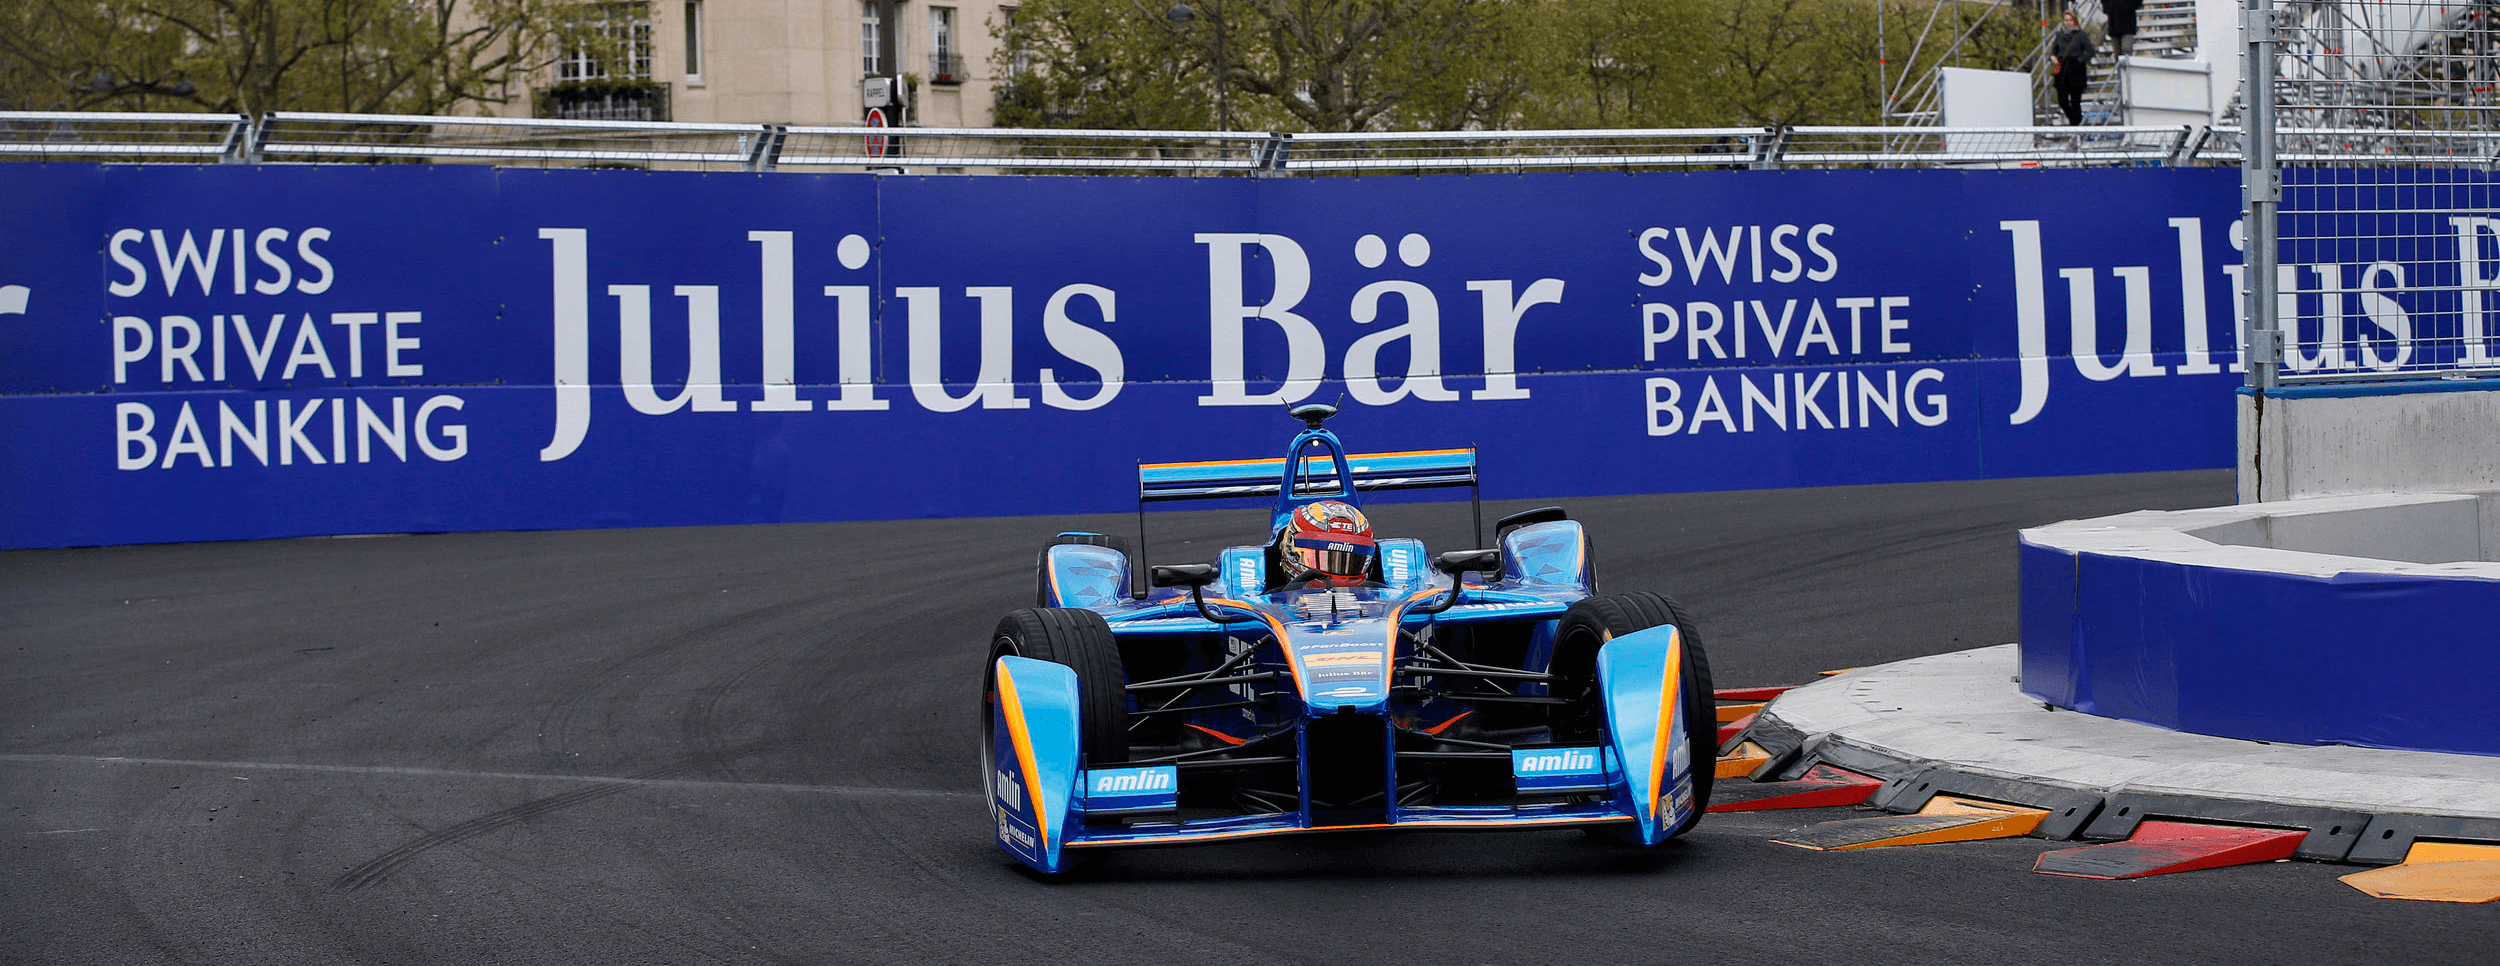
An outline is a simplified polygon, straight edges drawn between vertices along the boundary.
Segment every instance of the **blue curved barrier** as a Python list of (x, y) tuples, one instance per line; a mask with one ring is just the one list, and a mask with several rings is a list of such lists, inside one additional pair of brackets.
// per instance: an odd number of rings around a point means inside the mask
[(2056, 527), (2024, 532), (2021, 548), (2021, 690), (2062, 708), (2195, 733), (2264, 741), (2500, 755), (2500, 629), (2500, 580), (2474, 576), (2348, 571), (2325, 576), (2265, 569), (2263, 555), (2225, 560), (2235, 547), (2150, 553), (2075, 548)]

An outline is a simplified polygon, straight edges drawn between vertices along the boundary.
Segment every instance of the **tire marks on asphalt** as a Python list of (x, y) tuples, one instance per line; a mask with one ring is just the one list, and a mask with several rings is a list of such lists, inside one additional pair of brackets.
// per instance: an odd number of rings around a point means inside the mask
[[(482, 836), (502, 828), (630, 790), (632, 782), (593, 785), (532, 800), (430, 832), (355, 867), (333, 880), (332, 886), (349, 892), (358, 891), (384, 882), (403, 867), (432, 850)], [(632, 777), (645, 781), (666, 779), (701, 768), (701, 761), (689, 761), (668, 766)]]

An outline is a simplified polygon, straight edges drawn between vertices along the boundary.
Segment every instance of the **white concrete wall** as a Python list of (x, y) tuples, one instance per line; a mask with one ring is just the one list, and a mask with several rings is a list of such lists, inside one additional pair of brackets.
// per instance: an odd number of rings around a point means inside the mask
[(2431, 392), (2357, 396), (2317, 396), (2296, 389), (2280, 395), (2238, 397), (2239, 495), (2244, 504), (2317, 496), (2500, 488), (2500, 390)]

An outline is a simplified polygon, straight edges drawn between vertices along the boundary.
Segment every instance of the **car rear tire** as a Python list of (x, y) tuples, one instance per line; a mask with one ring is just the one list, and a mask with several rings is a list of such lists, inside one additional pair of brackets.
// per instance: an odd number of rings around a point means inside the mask
[(1707, 807), (1715, 775), (1716, 741), (1716, 702), (1705, 649), (1697, 626), (1674, 599), (1657, 593), (1639, 593), (1593, 596), (1574, 604), (1562, 617), (1556, 631), (1555, 658), (1549, 672), (1561, 678), (1551, 693), (1573, 702), (1557, 707), (1552, 727), (1556, 743), (1597, 742), (1603, 703), (1596, 679), (1596, 652), (1610, 639), (1637, 631), (1670, 624), (1677, 626), (1684, 654), (1680, 683), (1684, 737), (1691, 752), (1695, 815), (1669, 834), (1681, 834)]

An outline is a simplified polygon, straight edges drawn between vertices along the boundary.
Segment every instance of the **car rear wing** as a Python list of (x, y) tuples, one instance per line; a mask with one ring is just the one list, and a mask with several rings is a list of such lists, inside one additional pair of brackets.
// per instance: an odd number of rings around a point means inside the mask
[[(1278, 497), (1283, 491), (1288, 460), (1281, 458), (1225, 461), (1139, 464), (1139, 498), (1141, 503), (1201, 499)], [(1473, 486), (1478, 484), (1476, 450), (1458, 449), (1347, 455), (1353, 489), (1359, 492)], [(1334, 494), (1340, 486), (1332, 455), (1306, 456), (1294, 478), (1294, 497)]]

